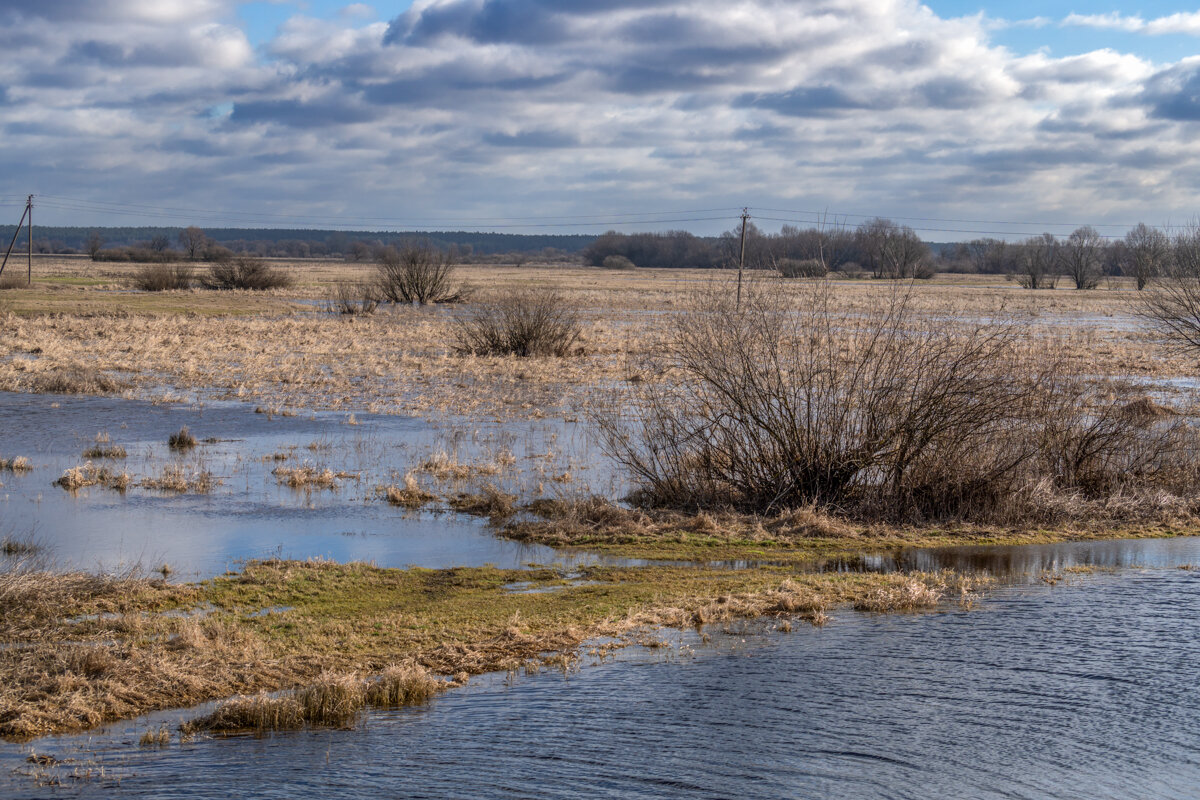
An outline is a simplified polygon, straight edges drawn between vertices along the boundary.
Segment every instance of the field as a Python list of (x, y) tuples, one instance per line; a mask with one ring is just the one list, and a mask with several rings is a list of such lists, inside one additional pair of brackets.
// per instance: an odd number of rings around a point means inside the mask
[[(460, 683), (473, 673), (569, 664), (581, 644), (602, 637), (652, 643), (655, 625), (694, 626), (757, 615), (822, 623), (826, 610), (840, 606), (882, 611), (927, 607), (944, 599), (968, 597), (981, 580), (939, 572), (855, 573), (814, 571), (815, 562), (918, 547), (1186, 535), (1196, 532), (1193, 497), (1171, 494), (1157, 484), (1092, 495), (1078, 488), (1047, 493), (1035, 516), (917, 518), (798, 504), (779, 509), (648, 504), (637, 509), (570, 474), (542, 472), (497, 489), (504, 467), (421, 453), (361, 502), (434, 507), (489, 518), (494, 535), (556, 548), (578, 548), (616, 558), (667, 559), (674, 563), (505, 570), (481, 565), (429, 570), (277, 559), (253, 561), (237, 572), (184, 583), (51, 570), (22, 550), (22, 531), (11, 532), (9, 566), (0, 582), (4, 645), (0, 650), (0, 734), (16, 738), (91, 727), (106, 721), (246, 693), (297, 690), (290, 727), (321, 720), (302, 710), (305, 688), (379, 676), (399, 663)], [(32, 287), (0, 290), (0, 390), (14, 393), (107, 395), (166, 404), (237, 400), (268, 418), (332, 412), (407, 416), (462, 430), (544, 419), (585, 427), (681, 378), (661, 361), (680, 315), (710, 313), (703, 300), (734, 291), (729, 273), (548, 267), (458, 267), (464, 299), (432, 307), (381, 306), (373, 315), (342, 315), (331, 308), (337, 285), (373, 281), (374, 267), (330, 261), (276, 262), (296, 283), (272, 292), (135, 291), (129, 287), (138, 267), (68, 258), (38, 258)], [(1158, 420), (1189, 419), (1194, 358), (1168, 346), (1138, 318), (1139, 295), (1119, 279), (1097, 291), (1026, 291), (999, 276), (944, 276), (910, 287), (866, 280), (832, 282), (823, 314), (842, 321), (867, 320), (906, 291), (905, 327), (895, 338), (958, 336), (961, 331), (1004, 323), (1015, 363), (1031, 369), (1048, 364), (1086, 386), (1090, 403), (1113, 397), (1116, 409), (1143, 408)], [(553, 290), (562, 303), (578, 310), (583, 333), (564, 357), (464, 354), (456, 346), (463, 319), (473, 309), (526, 289)], [(277, 480), (309, 495), (359, 477), (281, 454)], [(813, 298), (811, 283), (750, 274), (745, 291), (801, 308)], [(263, 700), (245, 727), (270, 727), (261, 716), (283, 712)], [(3, 480), (20, 481), (12, 452)], [(1152, 426), (1141, 422), (1116, 433), (1133, 437)], [(131, 490), (162, 491), (148, 479)], [(637, 481), (625, 474), (615, 482), (630, 489)], [(353, 689), (360, 707), (371, 693)], [(188, 730), (220, 727), (211, 719)]]

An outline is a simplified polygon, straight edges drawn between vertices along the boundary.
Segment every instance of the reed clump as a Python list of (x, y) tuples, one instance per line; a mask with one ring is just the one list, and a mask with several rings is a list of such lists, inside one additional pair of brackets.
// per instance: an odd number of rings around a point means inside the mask
[(496, 486), (489, 485), (484, 487), (478, 492), (465, 492), (457, 494), (449, 500), (449, 506), (457, 512), (488, 518), (495, 522), (506, 520), (514, 516), (517, 512), (517, 496), (500, 491)]
[(422, 489), (417, 482), (413, 473), (409, 472), (403, 478), (403, 487), (392, 485), (377, 488), (377, 493), (382, 495), (390, 504), (410, 509), (416, 509), (428, 504), (437, 500), (437, 496)]
[(208, 494), (222, 482), (208, 470), (200, 469), (188, 469), (178, 464), (166, 464), (158, 476), (143, 478), (139, 485), (143, 488), (178, 494)]
[(168, 441), (168, 448), (175, 451), (184, 451), (189, 450), (197, 446), (197, 440), (193, 434), (191, 434), (187, 426), (183, 426), (179, 431), (169, 436)]
[(93, 444), (83, 452), (82, 457), (86, 459), (123, 459), (127, 457), (127, 451), (123, 446), (114, 444), (107, 433), (101, 433), (96, 436)]
[(321, 469), (308, 465), (295, 468), (279, 467), (271, 471), (280, 484), (296, 489), (334, 489), (337, 485), (337, 476), (330, 468)]
[(32, 471), (33, 467), (32, 462), (26, 457), (19, 456), (7, 459), (0, 457), (0, 471), (16, 473), (23, 473)]
[(131, 484), (133, 479), (129, 473), (116, 470), (108, 466), (96, 466), (89, 461), (81, 465), (65, 470), (62, 476), (53, 484), (72, 492), (82, 488), (98, 485), (121, 492), (126, 491)]
[(77, 366), (42, 372), (33, 372), (24, 377), (19, 387), (24, 391), (40, 394), (113, 394), (125, 388), (125, 384), (93, 368)]
[(326, 727), (345, 727), (353, 725), (363, 711), (369, 707), (385, 707), (425, 703), (449, 685), (416, 664), (390, 665), (377, 677), (365, 679), (353, 673), (324, 672), (311, 682), (297, 689), (273, 696), (264, 693), (234, 698), (221, 703), (212, 713), (185, 723), (180, 729), (185, 736), (201, 732), (224, 733), (251, 731), (258, 733), (300, 729), (307, 726)]

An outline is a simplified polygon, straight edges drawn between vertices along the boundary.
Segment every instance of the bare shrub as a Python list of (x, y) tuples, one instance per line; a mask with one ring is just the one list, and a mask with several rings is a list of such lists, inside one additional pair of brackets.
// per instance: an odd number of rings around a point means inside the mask
[(581, 336), (582, 328), (578, 309), (558, 292), (546, 289), (525, 289), (512, 291), (494, 302), (478, 305), (456, 323), (456, 351), (463, 354), (487, 355), (546, 356), (562, 357), (570, 354)]
[(191, 288), (194, 280), (194, 274), (191, 266), (180, 264), (148, 264), (140, 267), (131, 280), (134, 288), (144, 291), (154, 291), (183, 290)]
[(408, 243), (399, 248), (389, 247), (380, 249), (376, 256), (379, 298), (389, 302), (422, 305), (457, 301), (462, 295), (461, 286), (456, 282), (452, 254), (442, 252), (428, 242), (418, 243)]
[(602, 263), (602, 268), (613, 270), (633, 270), (637, 266), (628, 258), (621, 255), (610, 255), (605, 257)]
[(292, 278), (281, 270), (272, 267), (262, 260), (247, 256), (239, 256), (227, 261), (214, 263), (210, 267), (207, 275), (200, 280), (205, 288), (215, 290), (250, 290), (261, 291), (292, 286)]
[(18, 272), (10, 272), (5, 274), (0, 274), (0, 290), (9, 290), (27, 287), (27, 276), (19, 274)]
[(633, 498), (641, 504), (696, 509), (725, 507), (767, 514), (810, 505), (864, 518), (903, 521), (938, 519), (1011, 520), (1035, 513), (1023, 498), (1031, 487), (1045, 482), (1056, 491), (1094, 496), (1135, 488), (1164, 487), (1185, 491), (1191, 476), (1200, 474), (1196, 430), (1180, 419), (1142, 413), (1119, 392), (1105, 398), (1082, 382), (1056, 378), (1053, 361), (1023, 349), (1016, 324), (951, 325), (912, 314), (909, 290), (896, 291), (888, 304), (864, 316), (842, 316), (833, 305), (828, 282), (810, 284), (794, 304), (755, 285), (738, 311), (722, 286), (704, 293), (669, 332), (666, 356), (653, 368), (679, 378), (626, 390), (635, 395), (596, 414), (607, 452), (630, 471), (640, 487)]
[(348, 316), (372, 315), (377, 309), (379, 302), (375, 287), (368, 284), (348, 282), (338, 282), (333, 288), (327, 307), (330, 312)]

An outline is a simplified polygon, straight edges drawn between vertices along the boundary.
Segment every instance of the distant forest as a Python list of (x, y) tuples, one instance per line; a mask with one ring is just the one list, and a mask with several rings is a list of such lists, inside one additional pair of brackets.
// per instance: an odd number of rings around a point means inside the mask
[[(482, 256), (518, 253), (530, 255), (553, 251), (557, 254), (571, 256), (579, 253), (598, 237), (594, 235), (568, 234), (520, 234), (455, 231), (410, 232), (248, 228), (203, 228), (203, 233), (209, 242), (239, 253), (278, 257), (361, 257), (377, 248), (416, 240), (427, 241), (444, 250), (454, 247), (461, 252)], [(35, 225), (34, 251), (40, 253), (72, 254), (89, 252), (89, 242), (99, 241), (104, 249), (144, 248), (148, 249), (179, 248), (185, 228), (175, 227), (71, 227)], [(13, 235), (15, 225), (0, 225), (0, 238), (5, 248)], [(27, 238), (22, 230), (16, 250), (24, 251)]]

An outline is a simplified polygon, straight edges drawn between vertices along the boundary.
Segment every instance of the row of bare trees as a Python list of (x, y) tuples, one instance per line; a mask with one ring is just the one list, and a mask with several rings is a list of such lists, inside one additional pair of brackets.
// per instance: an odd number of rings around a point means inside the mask
[(1032, 289), (1055, 288), (1060, 278), (1067, 278), (1076, 289), (1094, 289), (1106, 275), (1123, 275), (1134, 279), (1138, 290), (1143, 290), (1153, 279), (1170, 277), (1179, 269), (1187, 269), (1194, 252), (1200, 260), (1200, 226), (1187, 226), (1173, 236), (1140, 222), (1122, 238), (1108, 241), (1091, 226), (1078, 227), (1063, 241), (1048, 233), (1018, 242), (1007, 242), (993, 238), (983, 238), (960, 244), (944, 258), (974, 272), (990, 274), (1016, 274), (1021, 286)]

